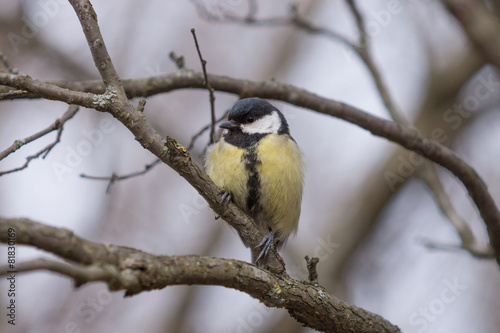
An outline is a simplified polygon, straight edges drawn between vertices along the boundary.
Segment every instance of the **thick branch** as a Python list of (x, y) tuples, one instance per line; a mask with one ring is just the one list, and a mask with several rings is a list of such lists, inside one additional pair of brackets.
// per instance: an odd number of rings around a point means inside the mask
[(121, 81), (116, 71), (108, 53), (97, 22), (97, 16), (89, 0), (69, 0), (75, 11), (81, 24), (84, 33), (96, 67), (97, 68), (106, 87), (110, 86), (116, 90), (118, 94), (124, 96)]
[[(379, 316), (345, 302), (330, 294), (322, 288), (298, 281), (286, 276), (276, 275), (250, 264), (238, 260), (195, 256), (157, 256), (134, 249), (108, 244), (95, 243), (76, 236), (67, 230), (52, 227), (25, 219), (10, 219), (0, 218), (0, 241), (6, 243), (9, 228), (15, 228), (16, 244), (32, 244), (78, 264), (68, 264), (44, 259), (31, 261), (20, 264), (19, 271), (26, 271), (44, 269), (59, 273), (74, 279), (77, 286), (92, 281), (105, 281), (111, 290), (126, 290), (126, 295), (130, 296), (144, 291), (164, 288), (171, 285), (216, 285), (235, 289), (246, 293), (258, 299), (269, 307), (285, 308), (300, 322), (317, 330), (328, 332), (401, 332), (398, 328)], [(8, 267), (0, 267), (0, 274), (5, 275)]]

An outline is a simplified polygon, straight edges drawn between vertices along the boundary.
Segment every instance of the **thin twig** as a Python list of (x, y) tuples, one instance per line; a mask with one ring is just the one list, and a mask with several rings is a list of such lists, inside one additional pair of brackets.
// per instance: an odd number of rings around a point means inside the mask
[(439, 242), (425, 238), (418, 238), (417, 242), (428, 249), (435, 250), (455, 252), (460, 251), (466, 251), (470, 254), (476, 258), (481, 259), (491, 259), (495, 257), (495, 255), (490, 245), (488, 244), (480, 244), (478, 243), (470, 245), (466, 247), (462, 244), (459, 245), (455, 244), (447, 244)]
[(406, 118), (397, 108), (391, 97), (386, 85), (383, 81), (379, 71), (374, 62), (369, 49), (368, 40), (368, 35), (366, 31), (364, 20), (354, 0), (345, 0), (355, 20), (359, 35), (359, 44), (357, 45), (353, 44), (352, 49), (358, 54), (362, 61), (369, 70), (378, 90), (384, 104), (392, 117), (396, 122), (411, 126), (410, 122)]
[(119, 176), (114, 173), (110, 176), (92, 176), (81, 173), (79, 177), (83, 178), (95, 180), (100, 180), (109, 181), (109, 183), (106, 190), (106, 193), (109, 194), (111, 189), (111, 186), (117, 182), (127, 179), (143, 175), (147, 173), (149, 171), (161, 161), (160, 159), (156, 159), (156, 160), (149, 164), (145, 165), (144, 169), (140, 171), (120, 176)]
[[(88, 179), (108, 181), (109, 183), (106, 190), (106, 193), (110, 194), (111, 186), (117, 182), (131, 178), (146, 174), (148, 172), (153, 169), (154, 165), (155, 166), (162, 161), (158, 159), (153, 162), (149, 164), (145, 165), (144, 169), (141, 171), (131, 173), (125, 175), (119, 176), (114, 173), (110, 176), (92, 176), (84, 174), (81, 174), (80, 177)], [(189, 145), (186, 149), (189, 151), (192, 150), (197, 139), (207, 130), (212, 126), (210, 125), (206, 125), (192, 137)], [(218, 119), (217, 118), (216, 123), (220, 122), (222, 120), (227, 116), (228, 110)]]
[[(458, 213), (455, 209), (438, 176), (434, 165), (426, 161), (427, 166), (419, 174), (434, 195), (434, 197), (441, 211), (451, 223), (461, 239), (461, 245), (457, 247), (468, 251), (474, 256), (482, 258), (494, 258), (494, 252), (489, 244), (479, 244), (470, 227), (467, 223)], [(434, 246), (433, 248), (438, 248), (440, 247)]]
[(33, 160), (41, 156), (44, 160), (58, 142), (59, 144), (62, 133), (64, 124), (74, 116), (78, 111), (79, 107), (75, 105), (71, 105), (59, 120), (59, 117), (53, 124), (46, 128), (32, 135), (20, 140), (15, 140), (13, 144), (9, 147), (0, 153), (0, 160), (5, 158), (12, 153), (13, 153), (25, 145), (40, 138), (49, 133), (56, 130), (58, 131), (55, 141), (48, 145), (43, 149), (37, 153), (33, 155), (27, 157), (25, 164), (20, 167), (6, 171), (0, 172), (0, 176), (22, 170), (28, 167), (29, 163)]
[(214, 104), (215, 100), (214, 90), (210, 84), (208, 78), (206, 69), (206, 65), (207, 61), (203, 59), (194, 28), (191, 29), (191, 30), (200, 61), (202, 65), (202, 69), (206, 86), (209, 92), (209, 96), (211, 111), (211, 116), (210, 139), (210, 144), (215, 143), (215, 122), (216, 124), (215, 108)]
[(322, 35), (331, 39), (332, 40), (339, 42), (352, 49), (357, 53), (359, 51), (356, 46), (345, 37), (336, 32), (326, 28), (313, 25), (312, 23), (308, 21), (299, 13), (297, 5), (291, 5), (291, 17), (283, 21), (275, 20), (276, 23), (280, 22), (282, 24), (275, 24), (278, 25), (291, 24), (297, 28), (311, 34), (315, 34)]
[(355, 47), (347, 38), (335, 32), (325, 28), (315, 26), (303, 18), (298, 11), (298, 6), (295, 4), (290, 7), (290, 16), (288, 17), (255, 18), (256, 8), (249, 7), (249, 12), (246, 17), (241, 17), (225, 14), (221, 17), (214, 15), (208, 11), (203, 1), (197, 1), (192, 1), (195, 5), (199, 15), (203, 18), (209, 21), (222, 23), (241, 24), (246, 25), (250, 24), (255, 26), (264, 27), (272, 27), (290, 25), (295, 26), (309, 33), (324, 35), (332, 39), (340, 42), (351, 48)]
[[(189, 151), (191, 151), (194, 147), (194, 145), (197, 139), (207, 130), (213, 126), (210, 124), (205, 126), (201, 129), (194, 135), (193, 135), (189, 144), (187, 148), (185, 148)], [(216, 119), (215, 124), (219, 123), (221, 121), (226, 118), (226, 117), (229, 112), (229, 110), (227, 110), (220, 118)]]

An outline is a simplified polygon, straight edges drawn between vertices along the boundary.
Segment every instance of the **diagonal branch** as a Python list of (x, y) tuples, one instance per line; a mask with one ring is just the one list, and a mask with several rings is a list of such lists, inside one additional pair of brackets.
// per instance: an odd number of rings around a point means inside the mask
[(0, 172), (0, 176), (22, 170), (28, 167), (29, 163), (34, 159), (40, 157), (42, 154), (44, 159), (60, 140), (62, 133), (64, 124), (74, 116), (78, 111), (79, 107), (75, 105), (70, 105), (68, 110), (65, 112), (61, 118), (57, 118), (53, 124), (46, 128), (38, 132), (23, 139), (15, 140), (13, 144), (9, 147), (0, 153), (0, 160), (5, 158), (19, 149), (23, 146), (42, 137), (47, 134), (53, 131), (57, 130), (57, 135), (55, 141), (48, 145), (43, 149), (34, 155), (28, 156), (24, 165), (20, 167), (6, 171)]
[[(157, 256), (134, 249), (110, 244), (99, 244), (81, 238), (64, 229), (53, 227), (25, 219), (12, 219), (0, 218), (0, 242), (7, 243), (8, 228), (13, 228), (17, 244), (35, 245), (74, 263), (65, 263), (53, 260), (39, 259), (17, 264), (18, 271), (49, 270), (72, 278), (77, 286), (93, 281), (104, 281), (112, 291), (125, 290), (128, 297), (148, 290), (161, 289), (171, 285), (190, 285), (194, 284), (223, 286), (244, 292), (258, 299), (267, 306), (287, 309), (292, 316), (300, 322), (314, 329), (326, 332), (400, 332), (399, 328), (377, 315), (345, 302), (330, 294), (321, 287), (295, 280), (287, 276), (277, 275), (248, 263), (237, 260), (198, 256)], [(10, 267), (4, 265), (0, 270), (0, 275), (6, 275)]]
[[(105, 45), (97, 20), (97, 16), (89, 0), (69, 0), (77, 15), (88, 43), (94, 62), (106, 87), (106, 92), (101, 95), (94, 95), (92, 99), (96, 109), (110, 113), (127, 127), (144, 148), (149, 150), (165, 163), (170, 166), (188, 181), (207, 201), (212, 209), (227, 222), (236, 229), (243, 241), (252, 248), (257, 247), (263, 237), (252, 220), (233, 204), (229, 205), (222, 204), (221, 199), (222, 192), (211, 180), (202, 168), (193, 161), (184, 147), (178, 144), (176, 140), (172, 138), (163, 139), (148, 123), (143, 113), (145, 101), (141, 100), (137, 107), (131, 106), (121, 81), (113, 65)], [(271, 271), (286, 274), (283, 259), (275, 250), (273, 254), (267, 257), (267, 266)], [(234, 214), (227, 215), (231, 210)], [(85, 103), (90, 103), (88, 97)], [(226, 208), (231, 205), (231, 209)]]
[(420, 176), (431, 190), (439, 207), (442, 212), (449, 220), (457, 232), (461, 240), (460, 248), (465, 250), (477, 258), (494, 258), (494, 254), (493, 250), (489, 244), (482, 244), (478, 242), (467, 222), (458, 214), (438, 177), (435, 166), (426, 161), (427, 166), (421, 171)]
[(90, 1), (86, 0), (69, 0), (69, 1), (78, 17), (84, 33), (95, 64), (106, 87), (110, 87), (114, 89), (119, 97), (124, 97), (125, 95), (122, 87), (121, 80), (116, 71), (106, 47), (100, 31), (100, 28), (97, 23), (97, 16)]
[(392, 119), (397, 122), (408, 126), (412, 126), (406, 118), (397, 108), (396, 105), (391, 97), (388, 89), (384, 82), (380, 73), (371, 55), (369, 48), (369, 37), (366, 30), (364, 20), (354, 0), (345, 0), (355, 19), (356, 25), (360, 36), (358, 45), (352, 44), (348, 45), (356, 52), (369, 71), (376, 86), (382, 100)]
[(12, 153), (13, 153), (25, 145), (40, 138), (45, 135), (55, 130), (61, 130), (65, 122), (72, 118), (78, 110), (78, 106), (72, 105), (63, 115), (60, 119), (58, 117), (55, 122), (46, 128), (38, 132), (23, 139), (17, 140), (9, 147), (0, 153), (0, 160), (5, 158)]

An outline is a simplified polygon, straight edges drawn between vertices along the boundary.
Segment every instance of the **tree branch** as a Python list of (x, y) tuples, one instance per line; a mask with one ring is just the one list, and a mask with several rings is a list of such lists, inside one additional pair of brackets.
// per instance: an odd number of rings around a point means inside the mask
[[(93, 281), (104, 281), (112, 291), (125, 290), (128, 297), (148, 290), (161, 289), (171, 285), (189, 285), (193, 284), (221, 286), (238, 290), (258, 299), (269, 307), (286, 308), (295, 319), (311, 328), (326, 332), (400, 332), (399, 328), (391, 324), (380, 316), (344, 302), (320, 287), (298, 281), (286, 276), (273, 274), (248, 263), (237, 260), (198, 256), (157, 256), (134, 249), (110, 244), (99, 244), (80, 238), (69, 231), (25, 219), (8, 219), (0, 217), (0, 241), (6, 244), (9, 227), (16, 229), (16, 244), (34, 245), (41, 249), (46, 250), (75, 263), (66, 263), (44, 259), (39, 259), (17, 264), (18, 271), (49, 270), (72, 278), (77, 286)], [(0, 275), (5, 275), (10, 268), (3, 265), (0, 269)]]
[[(490, 246), (479, 246), (469, 226), (460, 216), (454, 208), (448, 196), (445, 191), (437, 174), (437, 169), (431, 163), (424, 163), (423, 167), (420, 173), (422, 175), (421, 179), (427, 184), (442, 211), (454, 227), (461, 238), (464, 249), (470, 249), (470, 253), (476, 257), (487, 258), (492, 255), (492, 250), (487, 248)], [(386, 86), (369, 50), (369, 41), (365, 26), (364, 20), (356, 4), (355, 0), (346, 0), (347, 3), (354, 17), (360, 36), (358, 46), (352, 46), (368, 69), (376, 85), (378, 91), (386, 107), (394, 121), (414, 129), (414, 127), (397, 107), (390, 95), (388, 88)]]
[[(88, 179), (109, 181), (106, 193), (110, 193), (111, 187), (117, 182), (146, 174), (148, 172), (162, 160), (157, 159), (149, 164), (145, 165), (143, 170), (120, 176), (114, 173), (110, 176), (92, 176), (84, 174), (81, 174), (80, 177)], [(207, 130), (211, 128), (213, 123), (205, 126), (196, 133), (191, 139), (190, 143), (186, 149), (190, 152), (194, 147), (194, 145), (197, 139)], [(227, 111), (218, 119), (216, 119), (215, 124), (219, 122), (224, 119), (229, 111)]]
[(392, 119), (397, 122), (408, 126), (412, 126), (406, 118), (398, 109), (390, 95), (389, 91), (383, 80), (381, 75), (372, 57), (369, 49), (368, 36), (365, 26), (364, 20), (354, 0), (345, 0), (355, 20), (358, 31), (360, 36), (358, 45), (352, 44), (350, 46), (358, 55), (369, 71), (376, 86), (382, 100)]
[(40, 138), (45, 135), (53, 131), (58, 130), (57, 135), (55, 141), (48, 145), (43, 149), (37, 153), (28, 157), (24, 165), (20, 167), (6, 171), (0, 172), (0, 176), (25, 169), (33, 159), (40, 157), (43, 153), (43, 159), (47, 156), (55, 145), (60, 142), (64, 124), (74, 116), (78, 111), (79, 107), (75, 105), (70, 105), (68, 109), (61, 118), (57, 118), (53, 124), (46, 128), (32, 135), (20, 140), (15, 140), (13, 144), (9, 147), (0, 153), (0, 160), (5, 158), (12, 153), (13, 153), (25, 145)]
[(104, 40), (101, 34), (99, 25), (97, 23), (97, 16), (89, 0), (69, 0), (70, 4), (72, 5), (81, 25), (94, 61), (95, 66), (99, 72), (102, 79), (106, 87), (110, 87), (115, 89), (118, 97), (125, 97), (120, 78), (117, 73), (105, 45)]
[[(439, 179), (436, 171), (433, 166), (426, 161), (427, 166), (421, 170), (420, 174), (422, 178), (431, 190), (439, 207), (442, 212), (449, 220), (457, 232), (461, 240), (460, 248), (466, 250), (474, 256), (480, 258), (494, 258), (494, 254), (493, 250), (489, 244), (480, 244), (475, 237), (470, 227), (465, 220), (463, 220), (455, 209), (449, 197)], [(436, 245), (432, 248), (438, 248)]]
[(211, 86), (208, 79), (207, 74), (206, 68), (207, 60), (203, 59), (197, 38), (196, 33), (194, 27), (191, 30), (195, 44), (198, 55), (202, 66), (202, 70), (204, 77), (206, 87), (209, 93), (209, 99), (211, 114), (210, 137), (209, 144), (215, 143), (215, 125), (216, 121), (215, 108), (214, 104), (215, 100), (214, 90)]
[(106, 191), (107, 194), (109, 194), (112, 186), (117, 182), (120, 181), (135, 177), (140, 176), (145, 174), (151, 170), (162, 160), (156, 158), (156, 160), (146, 165), (143, 170), (127, 174), (120, 176), (114, 173), (110, 176), (92, 176), (84, 174), (80, 174), (81, 179), (82, 178), (96, 180), (101, 180), (108, 181), (108, 185)]
[(471, 41), (488, 62), (500, 69), (500, 20), (489, 9), (484, 1), (470, 0), (441, 0), (450, 13), (456, 18)]
[[(263, 237), (256, 227), (253, 220), (248, 217), (234, 204), (223, 204), (219, 196), (223, 193), (211, 180), (202, 168), (193, 161), (185, 148), (178, 144), (176, 140), (171, 138), (164, 139), (148, 124), (143, 113), (145, 102), (141, 100), (137, 108), (130, 104), (121, 81), (112, 63), (99, 28), (96, 15), (89, 0), (69, 0), (74, 8), (82, 27), (96, 66), (106, 87), (106, 92), (102, 95), (93, 95), (93, 102), (96, 109), (110, 113), (129, 129), (144, 148), (149, 150), (165, 163), (170, 166), (188, 181), (207, 201), (212, 208), (216, 212), (238, 232), (243, 241), (253, 249), (259, 244)], [(279, 254), (275, 251), (267, 257), (265, 265), (274, 273), (286, 274), (284, 262)], [(227, 214), (232, 210), (236, 214)], [(89, 103), (88, 98), (84, 103)], [(228, 205), (232, 209), (227, 209)]]

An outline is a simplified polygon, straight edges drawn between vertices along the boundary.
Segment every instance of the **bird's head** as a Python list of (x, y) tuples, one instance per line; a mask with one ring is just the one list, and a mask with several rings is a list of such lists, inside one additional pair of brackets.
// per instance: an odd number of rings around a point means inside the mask
[(244, 134), (251, 135), (282, 134), (289, 134), (289, 130), (287, 122), (284, 116), (278, 109), (268, 102), (259, 98), (246, 98), (238, 101), (232, 108), (228, 116), (228, 120), (218, 125), (222, 128), (226, 129), (230, 132), (240, 132)]

